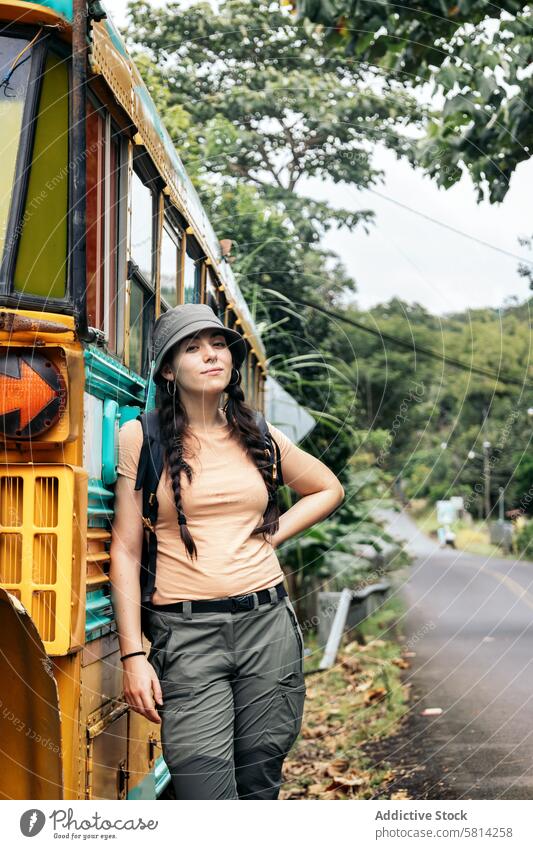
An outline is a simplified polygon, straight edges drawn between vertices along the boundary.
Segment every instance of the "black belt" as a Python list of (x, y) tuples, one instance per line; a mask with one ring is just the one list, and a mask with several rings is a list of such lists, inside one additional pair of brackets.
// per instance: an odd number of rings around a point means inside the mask
[[(257, 595), (259, 604), (265, 603), (271, 601), (270, 593), (268, 589), (264, 589), (256, 592), (241, 596), (218, 599), (206, 600), (191, 600), (191, 612), (214, 612), (218, 611), (235, 612), (243, 610), (250, 610), (254, 608), (254, 595)], [(155, 604), (147, 601), (144, 605), (152, 611), (183, 612), (183, 602), (179, 602), (168, 604)], [(274, 587), (277, 593), (278, 601), (288, 594), (282, 581)]]

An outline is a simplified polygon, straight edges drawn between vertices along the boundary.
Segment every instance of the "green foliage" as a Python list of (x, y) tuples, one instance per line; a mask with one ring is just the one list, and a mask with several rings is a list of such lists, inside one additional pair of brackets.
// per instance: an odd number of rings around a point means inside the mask
[(514, 544), (517, 551), (520, 554), (526, 559), (533, 560), (533, 522), (529, 522), (525, 525), (516, 533), (514, 540)]
[(302, 447), (318, 456), (341, 477), (356, 446), (359, 417), (347, 364), (331, 352), (330, 340), (336, 331), (332, 321), (311, 307), (301, 307), (299, 298), (321, 306), (334, 306), (357, 287), (336, 255), (321, 247), (321, 238), (330, 227), (367, 227), (372, 221), (371, 209), (348, 210), (306, 197), (298, 191), (302, 178), (322, 177), (361, 188), (375, 184), (383, 175), (372, 165), (372, 142), (379, 139), (405, 157), (413, 144), (410, 127), (419, 125), (423, 111), (411, 96), (395, 97), (367, 85), (360, 73), (324, 59), (324, 38), (294, 22), (288, 10), (274, 4), (250, 4), (244, 0), (225, 0), (217, 10), (202, 2), (184, 8), (177, 2), (158, 9), (146, 2), (129, 3), (130, 23), (124, 34), (219, 237), (233, 240), (233, 268), (261, 331), (269, 354), (269, 371), (319, 422)]
[[(303, 239), (316, 242), (323, 231), (338, 223), (350, 229), (373, 218), (370, 210), (349, 211), (312, 200), (294, 192), (302, 178), (321, 177), (363, 188), (375, 184), (383, 175), (372, 165), (372, 142), (383, 141), (400, 155), (407, 155), (412, 148), (411, 127), (419, 125), (424, 111), (411, 96), (381, 92), (367, 84), (360, 73), (324, 58), (324, 37), (319, 33), (306, 33), (305, 28), (294, 22), (288, 10), (275, 3), (250, 3), (245, 0), (223, 0), (217, 11), (203, 1), (184, 8), (178, 2), (161, 9), (143, 1), (128, 4), (131, 22), (124, 32), (135, 55), (152, 59), (148, 82), (165, 108), (164, 118), (192, 177), (218, 178), (255, 185), (269, 202), (284, 210)], [(307, 237), (300, 227), (303, 221), (311, 225)], [(181, 108), (190, 116), (187, 123), (182, 120)], [(176, 107), (178, 123), (173, 120)]]
[(426, 128), (425, 136), (414, 151), (412, 163), (423, 167), (445, 189), (458, 181), (466, 166), (478, 190), (478, 197), (500, 202), (508, 191), (510, 178), (519, 163), (530, 157), (533, 132), (533, 120), (529, 106), (533, 92), (533, 80), (528, 72), (533, 58), (533, 42), (531, 38), (533, 7), (527, 3), (508, 0), (495, 4), (487, 0), (458, 0), (454, 3), (437, 0), (406, 0), (400, 4), (362, 0), (294, 0), (299, 21), (307, 21), (310, 31), (318, 29), (327, 41), (326, 57), (331, 61), (333, 57), (348, 67), (365, 65), (393, 88), (399, 84), (408, 90), (429, 83), (444, 100), (444, 107), (434, 112)]
[[(530, 312), (533, 299), (521, 304), (512, 303), (500, 309), (482, 309), (436, 317), (417, 306), (394, 299), (363, 314), (352, 309), (350, 315), (380, 332), (401, 339), (412, 339), (412, 351), (405, 350), (384, 339), (350, 327), (337, 337), (334, 350), (340, 360), (345, 360), (358, 394), (361, 417), (369, 429), (359, 442), (369, 461), (401, 480), (407, 498), (429, 498), (433, 501), (461, 494), (468, 502), (472, 513), (481, 517), (483, 510), (484, 476), (483, 441), (491, 442), (489, 454), (491, 505), (496, 503), (500, 486), (504, 486), (506, 509), (523, 506), (526, 511), (533, 512), (530, 490), (533, 486), (533, 466), (530, 457), (532, 419), (527, 412), (531, 404), (530, 394), (523, 384), (531, 379), (530, 354)], [(496, 374), (509, 375), (517, 380), (517, 386), (489, 377), (482, 377), (446, 364), (446, 357), (493, 369)], [(438, 358), (431, 359), (418, 353), (419, 344), (435, 350)]]
[(403, 564), (406, 558), (401, 556), (384, 564), (361, 556), (361, 545), (372, 546), (377, 553), (381, 552), (383, 542), (392, 542), (392, 539), (372, 516), (374, 508), (378, 505), (382, 508), (393, 506), (393, 501), (386, 497), (376, 498), (380, 493), (388, 490), (387, 474), (376, 468), (363, 471), (350, 471), (346, 487), (347, 496), (333, 516), (322, 521), (286, 542), (281, 548), (281, 557), (285, 568), (292, 575), (293, 583), (301, 597), (317, 588), (317, 583), (326, 581), (329, 590), (341, 589), (346, 586), (354, 588), (359, 584), (378, 581), (384, 573)]

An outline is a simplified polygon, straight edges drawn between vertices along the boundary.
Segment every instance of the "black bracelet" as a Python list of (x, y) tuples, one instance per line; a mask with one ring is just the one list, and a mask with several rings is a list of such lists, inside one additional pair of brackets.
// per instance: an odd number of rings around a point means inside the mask
[(122, 661), (132, 656), (141, 655), (146, 655), (146, 651), (137, 651), (125, 655), (120, 658), (121, 662)]

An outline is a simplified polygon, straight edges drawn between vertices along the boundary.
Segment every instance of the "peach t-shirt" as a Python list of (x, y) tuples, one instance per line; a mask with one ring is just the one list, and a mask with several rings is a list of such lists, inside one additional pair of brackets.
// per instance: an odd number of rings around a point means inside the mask
[[(205, 430), (192, 428), (192, 433), (199, 438), (185, 439), (185, 457), (193, 472), (193, 479), (190, 485), (185, 472), (181, 473), (182, 508), (198, 552), (198, 558), (191, 561), (181, 540), (178, 519), (170, 477), (165, 465), (156, 493), (159, 505), (156, 529), (158, 548), (156, 571), (156, 588), (152, 597), (153, 604), (240, 595), (269, 587), (281, 582), (284, 576), (274, 548), (261, 534), (251, 536), (251, 531), (261, 523), (268, 497), (263, 478), (254, 463), (231, 435), (229, 424)], [(118, 473), (135, 480), (142, 443), (142, 425), (138, 419), (126, 421), (119, 431), (119, 454)], [(271, 434), (278, 443), (282, 460), (295, 448), (294, 443), (283, 433), (268, 422)]]

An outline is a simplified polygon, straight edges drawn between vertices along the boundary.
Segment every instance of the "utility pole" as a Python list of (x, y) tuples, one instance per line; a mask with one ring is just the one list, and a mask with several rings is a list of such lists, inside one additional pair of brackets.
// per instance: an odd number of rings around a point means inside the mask
[(500, 486), (499, 489), (499, 520), (502, 524), (504, 521), (504, 491), (505, 493), (504, 487)]
[(490, 500), (490, 472), (489, 451), (491, 444), (487, 439), (483, 443), (483, 453), (484, 461), (483, 465), (484, 469), (484, 508), (485, 518), (488, 519), (491, 507)]
[(485, 437), (483, 444), (483, 458), (484, 480), (484, 510), (485, 518), (488, 519), (490, 512), (490, 472), (489, 451), (491, 444), (487, 437), (487, 430), (488, 408), (483, 408), (482, 432)]

